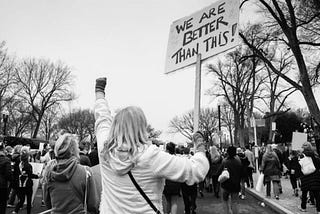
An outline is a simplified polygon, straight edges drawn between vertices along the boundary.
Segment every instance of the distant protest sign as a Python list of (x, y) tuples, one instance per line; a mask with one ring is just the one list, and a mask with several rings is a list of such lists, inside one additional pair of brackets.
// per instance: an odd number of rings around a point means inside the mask
[(306, 133), (294, 132), (292, 134), (292, 150), (302, 150), (302, 147), (303, 143), (307, 141), (307, 135)]
[(197, 55), (200, 54), (202, 59), (206, 59), (210, 57), (232, 48), (238, 45), (239, 5), (240, 0), (220, 0), (205, 8), (191, 15), (178, 20), (171, 24), (166, 59), (166, 73), (168, 73), (195, 63)]

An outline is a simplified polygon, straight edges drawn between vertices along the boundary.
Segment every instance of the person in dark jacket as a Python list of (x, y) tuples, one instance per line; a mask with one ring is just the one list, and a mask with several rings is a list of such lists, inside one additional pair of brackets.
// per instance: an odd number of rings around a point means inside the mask
[(14, 210), (12, 214), (18, 213), (19, 209), (22, 208), (26, 197), (27, 199), (27, 214), (31, 214), (31, 208), (33, 189), (32, 190), (33, 184), (33, 180), (31, 179), (37, 179), (40, 177), (37, 175), (33, 174), (33, 171), (32, 166), (29, 162), (29, 149), (26, 147), (22, 147), (21, 149), (19, 169), (19, 180), (18, 195), (19, 201)]
[(6, 204), (8, 197), (8, 183), (11, 182), (12, 178), (12, 174), (11, 165), (10, 159), (6, 156), (4, 149), (5, 149), (4, 143), (0, 141), (0, 193), (0, 214), (5, 214), (6, 212), (6, 208), (7, 204)]
[(8, 207), (15, 207), (14, 205), (15, 199), (17, 195), (19, 184), (19, 176), (20, 172), (19, 168), (20, 160), (20, 154), (22, 146), (23, 145), (16, 145), (13, 150), (13, 152), (11, 162), (12, 169), (13, 175), (13, 179), (11, 183), (10, 182), (11, 193), (8, 202)]
[(239, 196), (241, 199), (245, 199), (245, 184), (248, 178), (248, 168), (250, 164), (250, 163), (248, 159), (245, 155), (243, 150), (241, 149), (243, 148), (237, 148), (237, 154), (240, 159), (242, 165), (241, 182), (241, 190)]
[[(239, 212), (239, 199), (238, 195), (240, 191), (240, 186), (242, 170), (242, 165), (240, 160), (236, 155), (236, 147), (230, 146), (227, 150), (227, 156), (222, 162), (222, 164), (218, 172), (219, 176), (226, 167), (229, 173), (230, 177), (230, 178), (221, 184), (222, 190), (222, 196), (225, 213), (229, 213), (230, 208), (231, 209), (233, 214), (238, 214)], [(231, 203), (231, 208), (230, 206)]]
[[(281, 178), (283, 170), (284, 156), (282, 151), (280, 151), (277, 144), (272, 144), (271, 146), (273, 150), (276, 154), (280, 163), (280, 177)], [(282, 188), (281, 179), (279, 179), (278, 185), (279, 187), (279, 194), (282, 194)]]
[[(166, 199), (167, 204), (165, 213), (177, 214), (178, 203), (178, 199), (180, 194), (180, 183), (166, 179), (163, 193)], [(171, 142), (166, 145), (166, 149), (169, 154), (175, 155), (175, 144)]]
[(93, 148), (89, 154), (88, 156), (90, 160), (91, 164), (92, 167), (97, 165), (99, 164), (99, 160), (97, 147), (96, 143)]
[(298, 152), (293, 150), (290, 153), (287, 163), (285, 164), (287, 167), (288, 168), (290, 181), (294, 192), (294, 194), (297, 198), (299, 196), (298, 189), (297, 180), (301, 175), (301, 167), (298, 160)]
[(303, 155), (308, 156), (306, 157), (311, 157), (313, 163), (316, 169), (313, 173), (306, 175), (302, 174), (300, 178), (301, 180), (301, 188), (302, 192), (301, 201), (301, 205), (300, 210), (302, 211), (306, 211), (307, 195), (309, 190), (312, 193), (315, 199), (317, 213), (320, 214), (320, 160), (319, 156), (315, 153), (310, 142), (306, 142), (302, 145), (303, 151)]
[(216, 146), (212, 146), (210, 149), (211, 157), (211, 171), (212, 177), (213, 191), (215, 195), (216, 198), (218, 198), (220, 197), (219, 192), (220, 194), (220, 184), (218, 181), (219, 173), (218, 175), (218, 170), (220, 169), (222, 162), (223, 158), (219, 151), (218, 150)]
[(80, 153), (79, 151), (80, 159), (80, 164), (82, 165), (91, 167), (91, 165), (92, 167), (91, 162), (87, 154), (86, 145), (85, 147), (86, 143), (84, 142), (80, 142), (79, 145)]
[[(181, 189), (184, 203), (185, 207), (185, 214), (195, 214), (196, 212), (197, 204), (196, 206), (197, 190), (197, 183), (194, 184), (190, 186), (185, 183), (182, 183), (181, 185)], [(196, 143), (204, 143), (204, 136), (201, 131), (197, 131), (197, 132), (193, 134), (193, 141)]]
[(266, 185), (266, 191), (267, 197), (271, 197), (271, 182), (272, 182), (274, 194), (276, 199), (279, 200), (279, 185), (281, 172), (280, 167), (280, 162), (276, 154), (272, 149), (272, 147), (269, 143), (266, 147), (266, 151), (263, 156), (260, 171), (264, 172), (264, 182)]

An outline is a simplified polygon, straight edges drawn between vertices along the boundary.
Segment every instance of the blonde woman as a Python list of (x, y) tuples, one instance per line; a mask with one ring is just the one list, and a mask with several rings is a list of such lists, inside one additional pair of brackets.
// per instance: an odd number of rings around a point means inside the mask
[[(147, 122), (143, 111), (138, 107), (131, 106), (121, 110), (112, 118), (108, 104), (105, 98), (105, 94), (106, 78), (100, 78), (96, 80), (96, 85), (95, 89), (96, 93), (95, 114), (96, 121), (95, 125), (102, 181), (102, 191), (100, 209), (100, 214), (140, 214), (163, 213), (162, 208), (162, 195), (165, 179), (169, 179), (173, 181), (186, 182), (190, 185), (203, 180), (208, 172), (209, 166), (208, 161), (205, 155), (205, 149), (202, 143), (196, 145), (196, 154), (190, 159), (169, 154), (153, 145), (148, 141), (146, 128)], [(138, 185), (142, 189), (139, 194)]]
[(98, 193), (96, 189), (94, 179), (92, 179), (90, 168), (79, 164), (79, 151), (77, 138), (73, 135), (67, 133), (60, 136), (55, 145), (54, 149), (56, 160), (51, 160), (47, 165), (44, 175), (44, 199), (46, 204), (49, 209), (52, 209), (52, 214), (60, 213), (77, 214), (92, 213), (98, 213)]

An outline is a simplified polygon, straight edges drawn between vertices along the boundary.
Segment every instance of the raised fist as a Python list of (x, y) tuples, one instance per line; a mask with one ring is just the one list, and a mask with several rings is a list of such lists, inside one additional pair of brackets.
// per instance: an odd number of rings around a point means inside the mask
[(107, 78), (105, 77), (100, 78), (96, 79), (95, 92), (102, 92), (104, 93), (105, 88), (107, 80)]

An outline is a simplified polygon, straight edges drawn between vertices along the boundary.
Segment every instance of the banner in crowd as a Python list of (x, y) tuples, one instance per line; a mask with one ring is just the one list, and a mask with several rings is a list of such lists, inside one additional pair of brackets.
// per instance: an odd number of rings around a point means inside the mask
[(239, 16), (239, 0), (220, 0), (201, 10), (189, 16), (180, 19), (172, 23), (170, 29), (166, 60), (166, 66), (165, 73), (168, 73), (177, 70), (195, 63), (198, 54), (201, 54), (201, 60), (206, 59), (237, 46), (239, 42), (238, 36)]

